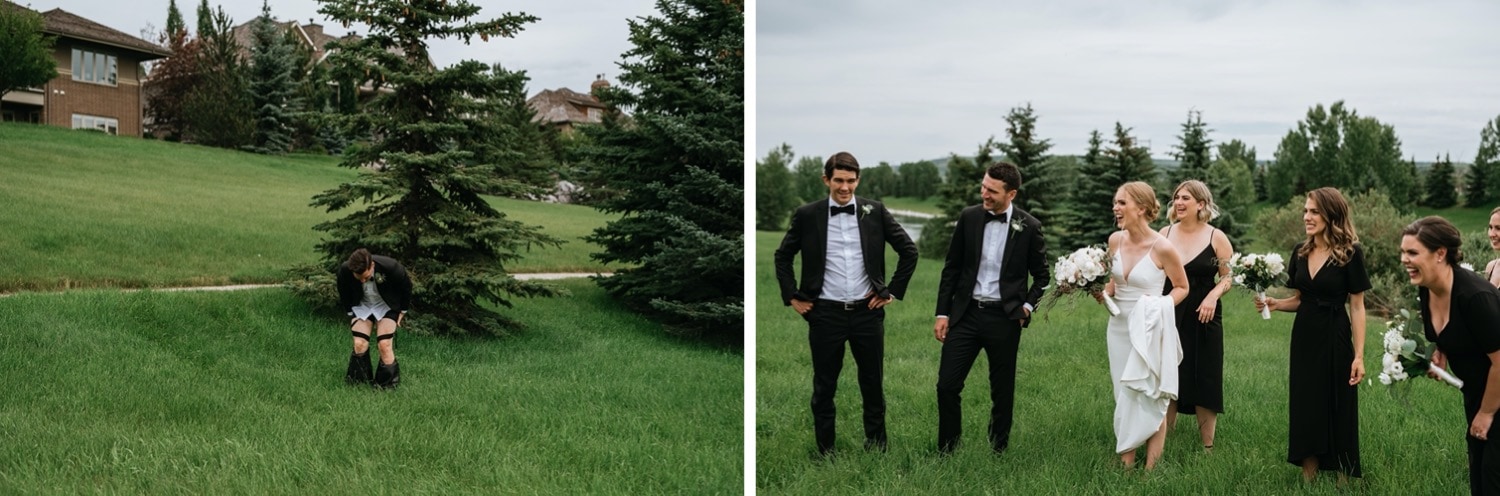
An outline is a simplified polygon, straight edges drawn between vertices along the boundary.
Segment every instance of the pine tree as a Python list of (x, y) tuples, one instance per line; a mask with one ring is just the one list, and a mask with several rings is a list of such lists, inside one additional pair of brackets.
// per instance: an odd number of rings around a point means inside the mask
[(1457, 204), (1454, 180), (1455, 170), (1449, 158), (1445, 156), (1435, 162), (1427, 175), (1426, 187), (1425, 206), (1438, 209), (1451, 207)]
[(166, 24), (165, 36), (169, 39), (177, 34), (186, 32), (186, 26), (183, 17), (174, 0), (169, 0), (169, 9)]
[(1110, 211), (1116, 190), (1127, 181), (1122, 175), (1121, 169), (1114, 164), (1108, 151), (1104, 149), (1102, 135), (1097, 129), (1090, 134), (1089, 145), (1080, 165), (1081, 184), (1075, 199), (1074, 210), (1077, 216), (1077, 235), (1076, 240), (1080, 246), (1103, 243), (1107, 241), (1109, 235), (1117, 229)]
[(1158, 181), (1155, 165), (1150, 155), (1149, 149), (1138, 145), (1136, 138), (1129, 134), (1132, 128), (1127, 128), (1118, 122), (1115, 126), (1114, 139), (1110, 147), (1103, 151), (1104, 159), (1113, 169), (1120, 181), (1111, 190), (1111, 198), (1114, 189), (1127, 182), (1142, 181), (1155, 186)]
[(1465, 176), (1465, 206), (1472, 208), (1486, 208), (1492, 201), (1488, 195), (1490, 188), (1490, 167), (1482, 165), (1476, 160), (1475, 164), (1471, 164)]
[(297, 81), (295, 77), (298, 66), (295, 50), (271, 16), (268, 2), (263, 0), (262, 15), (255, 20), (252, 29), (253, 41), (250, 49), (249, 94), (254, 112), (254, 131), (251, 143), (244, 148), (257, 153), (268, 154), (282, 154), (289, 150), (291, 143), (291, 124), (295, 113), (299, 111), (300, 102), (296, 99)]
[(1172, 186), (1189, 179), (1204, 180), (1208, 177), (1208, 169), (1213, 161), (1211, 153), (1212, 140), (1207, 136), (1212, 130), (1208, 129), (1202, 120), (1201, 111), (1189, 110), (1187, 121), (1182, 124), (1182, 134), (1178, 136), (1179, 143), (1173, 147), (1176, 151), (1170, 154), (1179, 161), (1179, 166), (1171, 175)]
[(720, 337), (732, 343), (743, 342), (744, 192), (744, 4), (734, 0), (657, 0), (658, 15), (628, 21), (633, 48), (623, 55), (621, 85), (601, 91), (600, 98), (609, 106), (634, 112), (631, 119), (607, 116), (603, 125), (586, 131), (593, 144), (582, 152), (609, 185), (622, 193), (599, 204), (598, 209), (622, 215), (587, 238), (605, 249), (593, 258), (619, 266), (614, 275), (600, 280), (600, 285), (629, 306), (660, 318), (672, 330), (683, 334)]
[(1500, 116), (1487, 123), (1481, 131), (1480, 144), (1475, 156), (1472, 167), (1484, 169), (1487, 179), (1487, 190), (1485, 196), (1492, 201), (1500, 198)]
[(200, 38), (206, 37), (215, 30), (214, 27), (213, 11), (211, 10), (207, 0), (201, 0), (196, 12), (197, 30), (197, 36)]
[(479, 159), (494, 157), (479, 148), (493, 138), (492, 102), (507, 98), (508, 81), (485, 64), (471, 60), (438, 70), (431, 65), (427, 49), (429, 39), (488, 40), (493, 37), (512, 37), (537, 18), (523, 13), (474, 22), (480, 8), (464, 0), (413, 3), (395, 0), (324, 0), (319, 12), (344, 25), (355, 22), (367, 25), (368, 37), (337, 42), (331, 61), (344, 74), (365, 74), (378, 95), (347, 123), (355, 134), (371, 138), (346, 150), (342, 166), (364, 170), (356, 179), (314, 196), (312, 205), (339, 212), (361, 202), (366, 208), (314, 227), (327, 235), (317, 247), (328, 270), (361, 246), (401, 261), (413, 275), (415, 304), (408, 322), (415, 328), (433, 332), (500, 333), (519, 324), (491, 309), (489, 303), (510, 308), (510, 297), (553, 296), (561, 291), (544, 283), (514, 279), (505, 269), (532, 246), (559, 246), (561, 241), (543, 234), (540, 227), (523, 224), (494, 209), (480, 191), (527, 188), (495, 173), (497, 164)]
[(1037, 117), (1031, 105), (1027, 103), (1024, 107), (1013, 107), (1005, 117), (1007, 141), (996, 143), (996, 148), (1006, 156), (1006, 160), (1016, 165), (1022, 176), (1022, 182), (1015, 203), (1035, 216), (1045, 224), (1052, 211), (1049, 193), (1063, 193), (1056, 184), (1041, 184), (1034, 182), (1047, 176), (1046, 164), (1051, 158), (1047, 153), (1052, 147), (1050, 140), (1037, 138), (1035, 130)]

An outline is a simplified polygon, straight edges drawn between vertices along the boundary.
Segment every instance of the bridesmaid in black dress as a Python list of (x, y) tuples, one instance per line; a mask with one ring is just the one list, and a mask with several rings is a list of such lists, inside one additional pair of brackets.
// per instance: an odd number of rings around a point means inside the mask
[(1222, 312), (1218, 305), (1220, 297), (1230, 288), (1231, 280), (1227, 263), (1234, 251), (1227, 236), (1207, 223), (1218, 216), (1219, 211), (1207, 186), (1197, 179), (1182, 182), (1175, 190), (1169, 217), (1172, 222), (1161, 231), (1178, 251), (1181, 259), (1187, 261), (1184, 268), (1189, 281), (1189, 292), (1186, 298), (1176, 306), (1176, 321), (1183, 354), (1179, 369), (1179, 395), (1167, 412), (1168, 429), (1174, 428), (1177, 413), (1196, 415), (1202, 444), (1207, 452), (1214, 446), (1217, 415), (1223, 412), (1223, 345)]
[[(1487, 236), (1492, 250), (1500, 252), (1500, 207), (1496, 207), (1492, 212), (1488, 222)], [(1494, 286), (1500, 287), (1500, 258), (1496, 258), (1488, 263), (1483, 274), (1485, 278)]]
[(1350, 219), (1348, 203), (1336, 188), (1326, 187), (1309, 192), (1303, 216), (1307, 240), (1297, 245), (1288, 264), (1289, 277), (1287, 287), (1296, 291), (1290, 298), (1257, 301), (1257, 309), (1263, 305), (1275, 310), (1295, 312), (1290, 349), (1289, 386), (1289, 433), (1288, 462), (1302, 467), (1304, 481), (1313, 481), (1318, 470), (1338, 470), (1341, 484), (1349, 476), (1362, 477), (1359, 454), (1357, 385), (1364, 377), (1363, 353), (1366, 329), (1363, 292), (1371, 288), (1358, 238)]
[(1427, 340), (1437, 343), (1439, 351), (1434, 353), (1433, 362), (1440, 366), (1450, 366), (1454, 374), (1465, 383), (1462, 389), (1466, 418), (1469, 424), (1467, 440), (1471, 494), (1500, 494), (1500, 443), (1488, 444), (1488, 438), (1498, 434), (1493, 420), (1496, 410), (1500, 408), (1500, 368), (1493, 365), (1500, 362), (1500, 293), (1477, 273), (1457, 267), (1462, 260), (1460, 233), (1452, 224), (1440, 217), (1426, 217), (1407, 226), (1402, 232), (1401, 259), (1412, 283), (1418, 286), (1422, 320)]

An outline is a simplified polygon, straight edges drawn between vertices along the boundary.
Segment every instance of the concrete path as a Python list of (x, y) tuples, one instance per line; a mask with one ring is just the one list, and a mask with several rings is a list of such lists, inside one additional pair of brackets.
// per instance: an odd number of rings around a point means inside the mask
[[(281, 284), (242, 284), (236, 285), (189, 287), (152, 288), (136, 289), (124, 289), (125, 292), (148, 291), (174, 292), (191, 291), (232, 291), (281, 287)], [(608, 277), (613, 273), (521, 273), (512, 275), (517, 279), (524, 280), (554, 280), (591, 277), (596, 275)], [(18, 293), (0, 293), (0, 298), (11, 296)], [(108, 289), (106, 288), (84, 288), (88, 289)], [(40, 291), (46, 293), (61, 291)]]

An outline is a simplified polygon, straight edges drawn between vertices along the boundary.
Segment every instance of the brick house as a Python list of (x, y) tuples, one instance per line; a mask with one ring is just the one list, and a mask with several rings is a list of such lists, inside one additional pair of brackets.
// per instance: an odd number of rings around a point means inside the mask
[[(140, 63), (169, 56), (170, 51), (149, 42), (55, 7), (42, 13), (44, 34), (55, 36), (52, 54), (57, 63), (58, 76), (41, 87), (13, 91), (0, 98), (0, 120), (38, 123), (62, 127), (98, 129), (109, 133), (140, 137), (142, 133), (143, 99), (141, 81), (146, 73)], [(7, 1), (0, 1), (0, 9), (26, 9)]]
[(609, 83), (600, 74), (590, 86), (590, 94), (578, 93), (565, 87), (552, 90), (544, 90), (528, 99), (527, 103), (536, 113), (533, 122), (540, 122), (557, 128), (564, 133), (571, 133), (577, 125), (601, 123), (608, 106), (600, 102), (594, 94), (597, 90), (610, 87)]

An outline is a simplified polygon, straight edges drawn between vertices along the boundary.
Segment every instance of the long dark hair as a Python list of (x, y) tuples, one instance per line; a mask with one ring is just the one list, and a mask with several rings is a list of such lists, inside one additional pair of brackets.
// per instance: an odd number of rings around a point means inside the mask
[(1323, 246), (1329, 249), (1330, 254), (1336, 265), (1342, 266), (1347, 263), (1352, 255), (1354, 245), (1360, 241), (1350, 217), (1350, 207), (1342, 194), (1334, 187), (1323, 187), (1311, 191), (1307, 194), (1320, 211), (1326, 225), (1325, 229), (1319, 234), (1309, 236), (1296, 255), (1307, 259), (1315, 246)]

